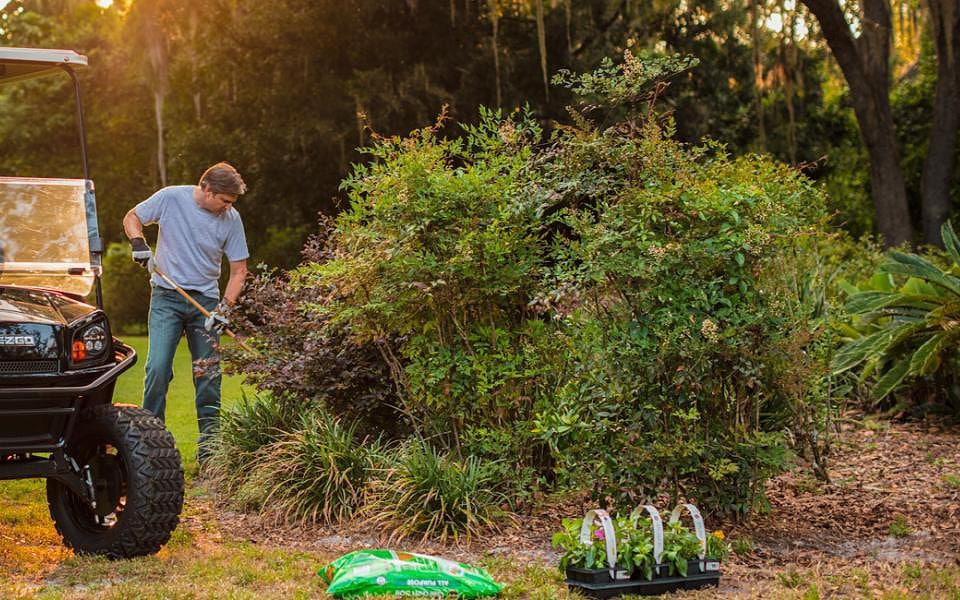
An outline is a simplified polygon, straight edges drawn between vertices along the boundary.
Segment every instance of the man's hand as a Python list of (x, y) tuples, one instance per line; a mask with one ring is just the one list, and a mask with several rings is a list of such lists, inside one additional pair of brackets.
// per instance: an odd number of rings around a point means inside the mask
[(217, 305), (217, 306), (204, 321), (204, 328), (209, 332), (215, 331), (218, 335), (223, 333), (229, 325), (229, 321), (223, 314), (226, 310), (226, 305), (222, 302)]
[(149, 269), (152, 264), (153, 253), (143, 237), (136, 237), (131, 239), (130, 240), (132, 251), (132, 259), (142, 266)]

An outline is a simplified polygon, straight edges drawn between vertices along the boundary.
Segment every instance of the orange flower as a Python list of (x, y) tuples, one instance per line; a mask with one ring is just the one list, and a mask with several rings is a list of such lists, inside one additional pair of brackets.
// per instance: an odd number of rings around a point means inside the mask
[(725, 536), (722, 530), (717, 530), (713, 532), (714, 537), (715, 537), (721, 541), (725, 539)]

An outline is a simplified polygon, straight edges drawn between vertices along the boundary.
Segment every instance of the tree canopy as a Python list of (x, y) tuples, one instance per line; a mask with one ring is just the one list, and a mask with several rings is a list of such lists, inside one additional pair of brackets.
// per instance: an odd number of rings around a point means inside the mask
[[(717, 139), (732, 153), (767, 152), (826, 183), (831, 211), (855, 234), (878, 232), (890, 243), (927, 240), (926, 230), (937, 231), (960, 195), (956, 180), (956, 101), (957, 0), (933, 0), (923, 5), (874, 0), (834, 5), (827, 1), (761, 0), (738, 4), (713, 0), (566, 0), (334, 1), (172, 0), (10, 0), (0, 7), (0, 43), (11, 46), (68, 47), (88, 55), (91, 67), (83, 72), (93, 173), (98, 184), (102, 229), (108, 241), (121, 241), (120, 219), (127, 209), (162, 185), (194, 182), (207, 165), (223, 159), (236, 164), (252, 187), (241, 205), (255, 259), (286, 267), (298, 261), (298, 249), (320, 214), (334, 214), (345, 200), (339, 184), (374, 137), (400, 134), (425, 125), (446, 109), (445, 135), (456, 135), (476, 118), (478, 104), (509, 110), (526, 104), (548, 132), (565, 118), (570, 93), (548, 83), (560, 68), (584, 73), (627, 49), (695, 56), (700, 65), (665, 91), (681, 141)], [(46, 80), (0, 91), (0, 175), (74, 175), (72, 112), (65, 81)]]

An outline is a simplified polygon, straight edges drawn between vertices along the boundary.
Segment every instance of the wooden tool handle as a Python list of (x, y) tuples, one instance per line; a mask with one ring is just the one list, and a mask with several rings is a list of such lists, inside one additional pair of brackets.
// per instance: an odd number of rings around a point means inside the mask
[[(154, 271), (165, 281), (170, 285), (205, 316), (210, 317), (211, 313), (206, 309), (183, 289), (173, 281), (154, 264)], [(257, 351), (245, 344), (232, 330), (225, 328), (225, 333), (235, 340), (239, 346), (248, 352), (255, 355), (260, 355)]]

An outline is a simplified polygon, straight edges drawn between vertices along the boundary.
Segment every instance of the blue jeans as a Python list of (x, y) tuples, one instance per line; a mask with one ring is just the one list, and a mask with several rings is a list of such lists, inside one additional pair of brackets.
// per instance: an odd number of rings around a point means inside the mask
[[(166, 393), (173, 376), (173, 359), (179, 340), (185, 331), (191, 356), (199, 434), (197, 459), (202, 465), (209, 456), (211, 435), (217, 427), (221, 398), (221, 378), (218, 333), (206, 331), (203, 325), (205, 318), (201, 312), (193, 306), (176, 291), (155, 286), (152, 291), (148, 321), (149, 347), (145, 371), (143, 407), (161, 419), (165, 418)], [(191, 297), (210, 312), (214, 309), (219, 300), (188, 290)]]

